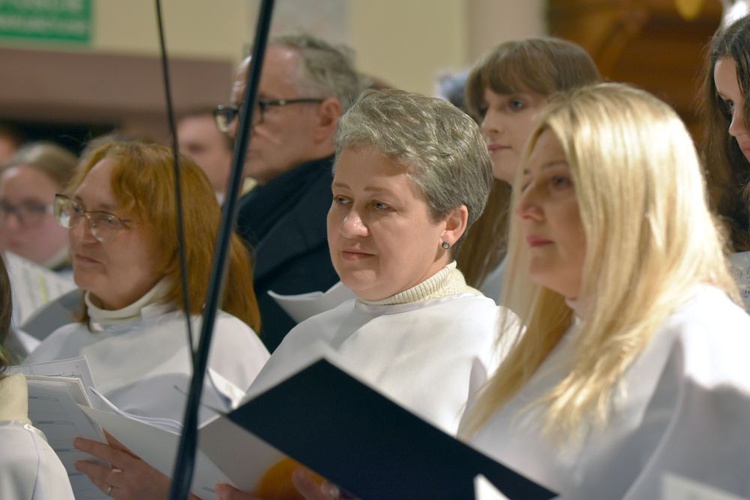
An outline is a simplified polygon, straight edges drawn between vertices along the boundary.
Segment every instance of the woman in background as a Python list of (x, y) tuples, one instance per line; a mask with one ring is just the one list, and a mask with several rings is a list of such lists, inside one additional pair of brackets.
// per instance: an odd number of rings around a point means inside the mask
[[(185, 395), (173, 387), (187, 388), (192, 366), (185, 321), (186, 312), (194, 318), (194, 333), (198, 333), (197, 316), (202, 311), (208, 288), (213, 251), (220, 218), (220, 209), (206, 176), (190, 159), (181, 158), (184, 205), (184, 229), (186, 246), (189, 311), (183, 299), (178, 247), (172, 159), (171, 150), (164, 146), (134, 142), (109, 142), (93, 151), (81, 168), (70, 189), (71, 196), (58, 195), (55, 202), (56, 214), (61, 225), (69, 230), (75, 282), (85, 291), (85, 308), (80, 322), (65, 326), (50, 335), (32, 354), (30, 362), (41, 362), (85, 355), (100, 392), (122, 410), (135, 414), (181, 420)], [(209, 372), (221, 381), (213, 388), (237, 388), (239, 393), (248, 387), (268, 356), (253, 329), (258, 328), (260, 320), (252, 286), (248, 252), (239, 240), (233, 238), (223, 308), (228, 312), (218, 315)], [(209, 394), (219, 398), (222, 394), (212, 389)], [(232, 399), (232, 392), (223, 395)]]
[(28, 417), (28, 392), (25, 378), (22, 374), (9, 375), (3, 374), (8, 366), (8, 361), (2, 344), (10, 329), (12, 306), (10, 282), (3, 259), (0, 258), (0, 444), (0, 498), (42, 500), (53, 498), (66, 500), (74, 498), (66, 470), (40, 430), (33, 427)]
[(746, 309), (750, 311), (750, 104), (746, 97), (750, 82), (750, 17), (744, 17), (716, 33), (711, 43), (704, 86), (705, 143), (703, 152), (712, 204), (722, 222), (727, 226), (732, 254), (730, 258), (732, 269), (740, 287)]
[[(186, 324), (186, 314), (191, 317), (194, 335), (200, 331), (199, 320), (208, 290), (215, 240), (221, 217), (220, 208), (208, 179), (199, 167), (185, 157), (180, 158), (183, 200), (183, 213), (189, 308), (183, 298), (177, 232), (172, 150), (162, 145), (110, 141), (91, 152), (70, 187), (70, 196), (58, 195), (54, 206), (59, 223), (69, 231), (75, 281), (85, 292), (85, 308), (80, 322), (64, 326), (50, 335), (31, 355), (31, 363), (86, 356), (98, 390), (121, 410), (137, 415), (181, 421), (193, 367)], [(200, 420), (205, 421), (215, 413), (207, 408), (224, 408), (243, 394), (270, 355), (256, 335), (260, 320), (253, 290), (248, 251), (236, 236), (232, 238), (222, 310), (217, 316), (209, 361)], [(98, 486), (108, 493), (111, 483)]]
[(57, 225), (53, 212), (55, 194), (64, 190), (74, 175), (77, 161), (74, 155), (61, 147), (50, 143), (34, 143), (23, 147), (3, 166), (0, 175), (0, 228), (3, 249), (38, 264), (53, 270), (68, 270), (70, 266), (67, 237), (67, 231)]
[(482, 290), (485, 295), (497, 301), (500, 295), (506, 248), (510, 191), (520, 160), (520, 156), (536, 117), (554, 94), (580, 86), (600, 82), (600, 75), (593, 60), (580, 46), (564, 40), (548, 37), (537, 37), (505, 42), (486, 54), (476, 64), (469, 75), (466, 85), (466, 105), (470, 115), (479, 121), (492, 160), (495, 182), (484, 213), (469, 232), (458, 256), (457, 261), (469, 284)]
[(574, 91), (550, 105), (533, 131), (514, 191), (514, 218), (511, 225), (508, 276), (502, 303), (518, 314), (526, 330), (468, 412), (461, 433), (485, 453), (560, 494), (562, 498), (659, 498), (668, 476), (683, 477), (746, 497), (750, 494), (750, 375), (747, 370), (747, 354), (750, 350), (750, 317), (737, 305), (738, 295), (723, 255), (721, 239), (706, 203), (700, 163), (689, 133), (673, 110), (650, 94), (622, 85), (604, 84)]

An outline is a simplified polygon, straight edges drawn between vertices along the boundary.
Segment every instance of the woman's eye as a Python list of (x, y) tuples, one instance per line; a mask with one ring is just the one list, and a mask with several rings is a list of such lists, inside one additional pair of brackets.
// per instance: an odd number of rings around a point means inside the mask
[(390, 206), (385, 203), (377, 201), (373, 201), (372, 203), (372, 207), (377, 210), (379, 211), (383, 211), (388, 209), (389, 207)]
[(511, 99), (508, 104), (509, 108), (515, 111), (519, 111), (525, 108), (526, 107), (524, 102), (518, 99)]
[(335, 195), (333, 197), (333, 203), (337, 205), (345, 205), (349, 203), (349, 199), (343, 196)]
[(561, 176), (553, 176), (550, 181), (552, 185), (556, 188), (565, 188), (573, 185), (569, 177)]

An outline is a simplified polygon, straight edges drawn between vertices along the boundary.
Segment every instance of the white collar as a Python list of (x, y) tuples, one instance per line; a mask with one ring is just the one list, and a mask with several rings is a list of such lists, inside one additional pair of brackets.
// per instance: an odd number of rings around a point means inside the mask
[(140, 298), (131, 304), (123, 308), (116, 310), (105, 310), (93, 303), (90, 292), (85, 293), (84, 298), (91, 321), (91, 326), (92, 330), (100, 330), (105, 326), (116, 325), (130, 322), (141, 317), (151, 316), (163, 313), (164, 311), (172, 308), (172, 305), (164, 303), (164, 299), (169, 289), (169, 284), (167, 278), (161, 280), (150, 290)]

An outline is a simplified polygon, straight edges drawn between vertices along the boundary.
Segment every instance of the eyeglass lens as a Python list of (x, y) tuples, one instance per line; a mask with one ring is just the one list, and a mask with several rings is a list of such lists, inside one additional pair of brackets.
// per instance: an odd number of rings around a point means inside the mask
[(68, 229), (72, 229), (79, 225), (84, 217), (88, 220), (90, 229), (94, 237), (101, 242), (106, 242), (111, 240), (115, 235), (117, 231), (124, 228), (124, 222), (116, 216), (105, 212), (86, 212), (81, 205), (70, 199), (61, 195), (57, 195), (55, 200), (54, 209), (55, 215), (58, 222), (61, 226)]

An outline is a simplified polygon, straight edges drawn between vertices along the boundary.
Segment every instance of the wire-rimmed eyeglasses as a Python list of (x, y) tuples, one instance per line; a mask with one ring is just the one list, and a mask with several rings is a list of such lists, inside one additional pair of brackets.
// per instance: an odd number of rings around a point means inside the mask
[[(263, 121), (264, 114), (268, 108), (272, 106), (281, 107), (293, 104), (310, 103), (319, 103), (323, 102), (324, 98), (292, 98), (288, 99), (266, 100), (258, 100), (253, 111), (253, 124), (256, 125)], [(232, 105), (219, 105), (214, 109), (213, 113), (218, 129), (224, 133), (228, 132), (230, 126), (237, 117), (239, 112), (239, 107)]]
[(83, 218), (87, 218), (92, 235), (97, 241), (104, 243), (109, 242), (116, 236), (117, 232), (123, 229), (127, 229), (133, 222), (104, 211), (87, 211), (80, 204), (64, 195), (56, 194), (54, 204), (54, 214), (59, 225), (68, 229), (72, 229), (79, 225)]
[(0, 203), (0, 217), (3, 221), (10, 215), (14, 215), (21, 227), (26, 228), (38, 225), (42, 222), (44, 216), (53, 213), (53, 206), (31, 201), (26, 201), (16, 205), (3, 200)]

